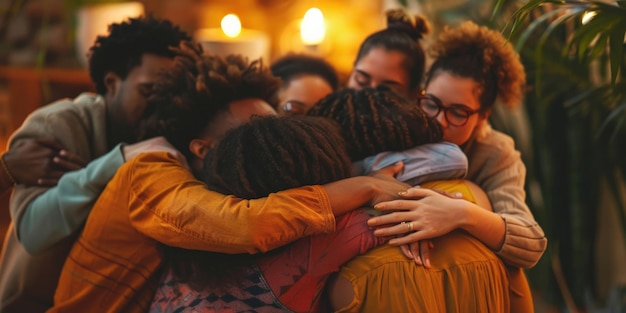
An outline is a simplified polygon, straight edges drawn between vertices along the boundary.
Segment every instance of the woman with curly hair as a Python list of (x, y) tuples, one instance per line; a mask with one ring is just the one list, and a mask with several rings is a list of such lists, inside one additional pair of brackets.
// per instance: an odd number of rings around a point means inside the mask
[[(404, 195), (405, 199), (377, 204), (376, 209), (384, 211), (400, 211), (373, 218), (369, 222), (371, 226), (382, 227), (375, 232), (382, 236), (402, 235), (389, 242), (394, 245), (411, 244), (412, 255), (419, 264), (427, 257), (429, 246), (426, 241), (460, 228), (471, 234), (492, 250), (511, 268), (529, 268), (536, 264), (545, 250), (547, 242), (543, 231), (537, 223), (525, 202), (524, 186), (526, 169), (511, 138), (491, 128), (487, 120), (497, 98), (511, 106), (517, 104), (522, 96), (525, 79), (524, 68), (510, 43), (498, 32), (468, 21), (455, 28), (447, 28), (429, 49), (434, 61), (426, 77), (426, 88), (418, 98), (418, 104), (430, 116), (437, 119), (444, 130), (443, 140), (459, 145), (469, 159), (468, 179), (478, 184), (486, 193), (493, 207), (493, 211), (485, 210), (477, 205), (451, 198), (424, 188), (412, 188)], [(529, 299), (525, 299), (526, 303), (532, 305)], [(523, 276), (512, 276), (526, 280)]]
[[(354, 257), (384, 242), (385, 238), (375, 237), (366, 222), (369, 217), (365, 208), (361, 208), (336, 217), (336, 231), (332, 233), (306, 237), (286, 246), (267, 253), (255, 255), (234, 255), (178, 249), (168, 249), (167, 254), (172, 265), (172, 269), (161, 282), (155, 296), (150, 312), (178, 312), (190, 309), (200, 312), (328, 312), (327, 302), (323, 291), (327, 278), (333, 273), (338, 271), (340, 265)], [(310, 185), (323, 184), (351, 177), (351, 164), (338, 125), (326, 118), (303, 116), (253, 118), (250, 122), (230, 131), (207, 153), (204, 168), (200, 176), (209, 189), (243, 198), (261, 198), (286, 189)]]

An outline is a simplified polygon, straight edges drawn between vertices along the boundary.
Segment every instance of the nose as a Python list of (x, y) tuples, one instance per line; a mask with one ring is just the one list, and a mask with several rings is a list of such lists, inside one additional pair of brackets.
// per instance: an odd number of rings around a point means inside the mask
[(440, 111), (435, 117), (435, 118), (440, 125), (445, 128), (446, 127), (448, 126), (448, 123), (445, 117), (445, 113), (444, 110), (440, 110)]

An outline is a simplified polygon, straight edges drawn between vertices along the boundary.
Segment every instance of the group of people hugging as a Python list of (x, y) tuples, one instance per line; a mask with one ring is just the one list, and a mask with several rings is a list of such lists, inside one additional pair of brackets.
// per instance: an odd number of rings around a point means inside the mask
[[(289, 55), (264, 68), (263, 62), (238, 55), (218, 56), (205, 51), (175, 24), (155, 17), (138, 17), (110, 25), (108, 35), (98, 37), (89, 52), (89, 71), (97, 92), (55, 102), (34, 111), (11, 137), (8, 151), (2, 156), (3, 184), (13, 188), (10, 204), (12, 222), (3, 246), (0, 268), (0, 312), (533, 312), (533, 301), (523, 269), (536, 265), (546, 248), (546, 237), (524, 201), (525, 167), (511, 137), (492, 129), (486, 121), (496, 100), (513, 107), (520, 105), (525, 81), (524, 69), (511, 45), (497, 32), (470, 22), (446, 29), (425, 50), (420, 39), (429, 32), (426, 20), (399, 10), (387, 12), (388, 27), (368, 36), (361, 45), (345, 89), (327, 62), (303, 55)], [(426, 71), (426, 57), (433, 59)]]

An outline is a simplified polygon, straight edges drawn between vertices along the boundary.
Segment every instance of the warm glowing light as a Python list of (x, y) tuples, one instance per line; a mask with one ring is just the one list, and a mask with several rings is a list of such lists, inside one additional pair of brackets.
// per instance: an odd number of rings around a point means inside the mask
[(582, 24), (586, 24), (598, 13), (594, 11), (589, 11), (584, 14), (582, 18)]
[(238, 17), (234, 14), (229, 14), (225, 16), (224, 16), (221, 21), (221, 28), (225, 35), (231, 38), (237, 37), (240, 34), (241, 30), (241, 23)]
[(301, 36), (302, 40), (305, 45), (315, 45), (320, 44), (324, 40), (325, 34), (325, 30), (324, 17), (320, 9), (316, 8), (310, 8), (305, 14), (300, 26)]

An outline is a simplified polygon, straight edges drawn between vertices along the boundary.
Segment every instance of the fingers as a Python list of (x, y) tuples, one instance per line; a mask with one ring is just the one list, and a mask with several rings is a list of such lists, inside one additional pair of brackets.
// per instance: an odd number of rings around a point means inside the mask
[(383, 168), (373, 173), (373, 176), (377, 176), (382, 175), (391, 177), (395, 177), (402, 169), (404, 165), (401, 161), (391, 165)]
[(43, 187), (52, 187), (57, 185), (58, 183), (58, 179), (46, 178), (41, 178), (36, 181), (37, 185)]
[(414, 256), (413, 260), (417, 265), (422, 266), (423, 264), (422, 260), (420, 257), (420, 249), (419, 251), (420, 242), (413, 242), (408, 245), (412, 255)]
[(86, 166), (88, 162), (83, 159), (82, 157), (75, 153), (70, 152), (64, 149), (63, 149), (61, 150), (60, 150), (58, 155), (67, 161), (73, 163), (82, 167)]
[[(62, 150), (59, 155), (52, 158), (52, 162), (58, 167), (66, 171), (71, 171), (80, 169), (85, 166), (85, 162), (76, 155), (72, 154), (68, 154), (65, 150)], [(64, 155), (63, 152), (66, 152)]]
[[(367, 222), (370, 227), (384, 226), (390, 224), (398, 224), (404, 221), (411, 220), (411, 210), (415, 208), (415, 205), (409, 204), (404, 205), (397, 205), (394, 210), (401, 210), (403, 211), (398, 211), (373, 217)], [(379, 211), (385, 211), (385, 209), (382, 210), (375, 206), (375, 209)]]
[(420, 188), (419, 186), (415, 186), (406, 190), (405, 192), (400, 194), (401, 197), (405, 199), (420, 199), (433, 194), (433, 190), (425, 188)]
[[(434, 246), (433, 242), (430, 240), (421, 240), (419, 243), (419, 252), (418, 254), (420, 257), (424, 267), (427, 268), (431, 268), (430, 255), (430, 251)], [(415, 250), (413, 253), (416, 254)]]
[(401, 252), (409, 259), (413, 260), (414, 258), (412, 253), (411, 250), (408, 245), (401, 245), (400, 248)]
[(40, 145), (49, 148), (56, 150), (60, 150), (64, 149), (64, 146), (59, 143), (58, 141), (53, 138), (47, 137), (43, 138), (38, 138), (34, 139), (35, 142)]

